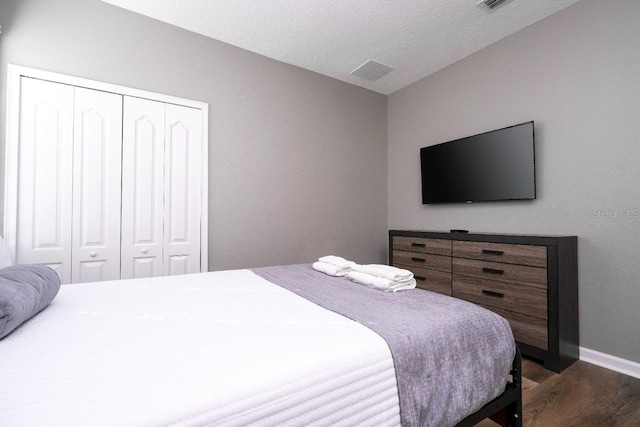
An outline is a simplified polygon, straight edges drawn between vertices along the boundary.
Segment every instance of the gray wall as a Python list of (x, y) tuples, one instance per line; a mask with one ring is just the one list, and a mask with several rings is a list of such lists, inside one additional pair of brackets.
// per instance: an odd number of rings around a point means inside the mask
[(0, 48), (0, 109), (1, 154), (4, 158), (6, 64), (12, 63), (206, 102), (210, 105), (209, 131), (209, 231), (210, 269), (215, 269), (309, 262), (324, 254), (335, 253), (363, 262), (381, 262), (386, 257), (386, 97), (330, 78), (260, 56), (109, 5), (98, 0), (2, 0)]
[[(414, 84), (390, 96), (388, 103), (388, 207), (390, 228), (441, 230), (460, 228), (478, 232), (497, 232), (572, 235), (579, 235), (579, 290), (581, 346), (640, 362), (640, 107), (640, 2), (633, 0), (600, 1), (584, 0)], [(530, 120), (535, 120), (536, 144), (537, 201), (465, 205), (422, 206), (420, 196), (419, 148)], [(630, 217), (620, 216), (619, 210), (630, 210)]]

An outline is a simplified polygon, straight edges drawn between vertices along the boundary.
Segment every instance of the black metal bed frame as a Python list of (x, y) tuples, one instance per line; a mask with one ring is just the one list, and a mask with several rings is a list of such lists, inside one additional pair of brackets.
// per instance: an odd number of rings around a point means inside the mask
[(505, 391), (499, 396), (481, 408), (481, 409), (462, 420), (456, 427), (471, 427), (483, 420), (489, 418), (504, 427), (522, 427), (522, 391), (521, 356), (519, 348), (516, 345), (516, 352), (510, 373), (512, 378), (507, 383)]

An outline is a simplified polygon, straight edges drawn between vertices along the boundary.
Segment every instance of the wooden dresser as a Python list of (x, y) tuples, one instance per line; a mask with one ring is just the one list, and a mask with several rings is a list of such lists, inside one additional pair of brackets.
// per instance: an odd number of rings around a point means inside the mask
[(549, 236), (451, 233), (439, 232), (390, 230), (389, 235), (389, 264), (412, 271), (420, 288), (467, 300), (493, 311), (509, 320), (516, 340), (523, 354), (542, 360), (547, 369), (559, 372), (579, 358), (577, 254), (577, 236)]

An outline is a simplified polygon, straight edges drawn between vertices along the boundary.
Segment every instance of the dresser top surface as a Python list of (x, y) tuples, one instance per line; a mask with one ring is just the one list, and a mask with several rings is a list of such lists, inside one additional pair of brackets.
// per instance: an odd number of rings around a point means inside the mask
[(557, 245), (559, 241), (566, 240), (576, 240), (577, 236), (544, 235), (522, 234), (492, 233), (467, 233), (444, 231), (420, 230), (389, 230), (389, 236), (399, 236), (422, 237), (451, 240), (470, 241), (477, 241), (503, 243), (522, 244)]

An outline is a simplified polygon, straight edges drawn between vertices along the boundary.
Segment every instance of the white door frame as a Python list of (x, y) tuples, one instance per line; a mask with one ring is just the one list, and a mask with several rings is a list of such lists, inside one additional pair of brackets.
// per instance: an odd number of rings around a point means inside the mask
[(165, 95), (87, 79), (50, 72), (8, 63), (6, 135), (5, 158), (4, 229), (4, 237), (10, 252), (11, 258), (15, 263), (16, 247), (18, 174), (20, 83), (22, 77), (33, 78), (129, 96), (136, 97), (195, 108), (201, 110), (202, 124), (202, 182), (201, 225), (201, 259), (200, 264), (202, 273), (208, 271), (208, 104), (203, 102)]

